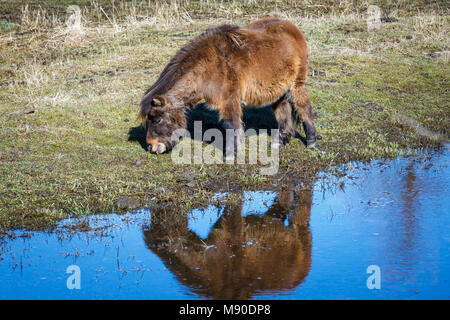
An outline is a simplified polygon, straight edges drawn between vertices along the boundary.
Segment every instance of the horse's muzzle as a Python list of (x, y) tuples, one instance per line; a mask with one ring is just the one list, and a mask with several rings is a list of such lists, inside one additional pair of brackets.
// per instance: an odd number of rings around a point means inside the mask
[(149, 149), (152, 153), (161, 154), (167, 151), (167, 147), (162, 143), (155, 143), (157, 144), (149, 145)]

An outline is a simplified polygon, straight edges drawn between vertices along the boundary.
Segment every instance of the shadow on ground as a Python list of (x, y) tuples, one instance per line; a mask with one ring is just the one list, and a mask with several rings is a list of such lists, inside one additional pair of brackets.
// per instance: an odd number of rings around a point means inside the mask
[[(196, 140), (203, 141), (202, 138), (205, 132), (210, 129), (217, 129), (225, 133), (219, 122), (219, 113), (208, 108), (205, 103), (201, 103), (191, 110), (187, 116), (188, 120), (187, 127), (191, 137)], [(243, 109), (243, 124), (245, 130), (251, 129), (255, 129), (259, 135), (259, 130), (266, 129), (268, 134), (271, 135), (271, 129), (277, 129), (278, 125), (270, 106), (252, 109)], [(128, 141), (137, 141), (145, 151), (147, 150), (146, 135), (146, 129), (141, 125), (139, 126), (130, 128)], [(202, 121), (202, 133), (201, 137), (194, 134), (194, 121)], [(295, 138), (300, 139), (306, 146), (306, 139), (297, 132)], [(213, 141), (207, 143), (215, 143)]]

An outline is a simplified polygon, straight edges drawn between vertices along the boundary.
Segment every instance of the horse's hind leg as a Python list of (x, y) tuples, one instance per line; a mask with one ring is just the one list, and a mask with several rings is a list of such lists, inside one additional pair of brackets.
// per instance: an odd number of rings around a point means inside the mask
[(282, 100), (272, 105), (272, 109), (274, 113), (276, 119), (278, 123), (279, 135), (280, 142), (284, 145), (288, 143), (291, 137), (295, 135), (295, 130), (293, 126), (292, 120), (291, 107), (290, 103), (284, 98)]
[(243, 134), (241, 118), (242, 116), (242, 110), (238, 99), (233, 102), (229, 102), (219, 109), (221, 117), (221, 124), (223, 128), (226, 132), (225, 139), (224, 161), (229, 162), (234, 161), (235, 156), (240, 148), (240, 139), (242, 138)]
[(303, 122), (303, 126), (306, 136), (306, 140), (308, 148), (314, 148), (318, 147), (316, 140), (316, 131), (315, 126), (313, 121), (311, 104), (307, 89), (305, 85), (303, 80), (298, 80), (293, 87), (290, 94), (292, 101), (295, 106), (297, 112), (300, 116)]

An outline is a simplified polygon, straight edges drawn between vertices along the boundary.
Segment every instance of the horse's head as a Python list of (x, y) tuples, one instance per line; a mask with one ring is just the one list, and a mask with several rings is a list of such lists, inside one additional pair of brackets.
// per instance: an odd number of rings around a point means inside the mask
[(178, 129), (184, 129), (186, 126), (186, 118), (182, 108), (173, 106), (164, 96), (156, 96), (151, 99), (151, 101), (147, 107), (142, 106), (141, 111), (141, 116), (146, 118), (146, 131), (147, 129), (146, 140), (149, 151), (159, 154), (166, 152), (172, 149), (176, 143), (176, 139), (173, 139), (173, 133)]

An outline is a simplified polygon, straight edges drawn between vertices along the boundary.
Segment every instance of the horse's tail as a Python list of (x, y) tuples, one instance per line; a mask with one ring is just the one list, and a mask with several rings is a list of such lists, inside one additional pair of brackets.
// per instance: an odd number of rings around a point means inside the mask
[[(300, 87), (305, 86), (308, 75), (308, 70), (309, 60), (307, 56), (306, 57), (306, 58), (301, 60), (301, 68), (294, 85)], [(301, 117), (289, 92), (287, 96), (287, 99), (291, 105), (291, 116), (294, 126), (294, 128), (298, 128), (303, 126), (303, 120)], [(309, 99), (309, 96), (306, 97)], [(305, 44), (306, 46), (306, 41)]]
[(294, 128), (298, 128), (299, 126), (303, 125), (303, 122), (298, 112), (295, 107), (294, 103), (290, 101), (291, 105), (291, 117), (293, 122)]
[(304, 123), (301, 118), (301, 117), (296, 109), (295, 104), (291, 97), (289, 93), (287, 94), (286, 95), (286, 100), (287, 100), (291, 107), (291, 117), (293, 124), (295, 130)]

